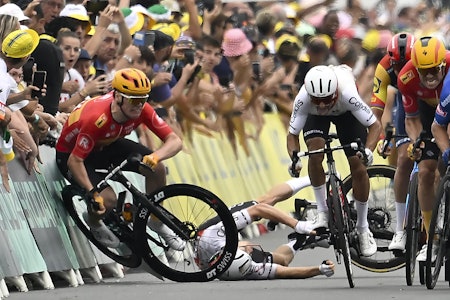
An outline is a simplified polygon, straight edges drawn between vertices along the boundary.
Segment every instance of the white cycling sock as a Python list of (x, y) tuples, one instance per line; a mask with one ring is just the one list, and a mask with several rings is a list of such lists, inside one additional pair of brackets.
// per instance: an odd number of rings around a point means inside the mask
[(298, 250), (295, 250), (294, 247), (295, 243), (296, 245), (297, 240), (294, 239), (294, 240), (288, 242), (286, 245), (287, 246), (291, 249), (292, 253), (295, 255)]
[(326, 185), (324, 184), (316, 187), (313, 187), (315, 199), (316, 199), (317, 209), (318, 212), (328, 212), (328, 209), (326, 201)]
[(292, 190), (293, 191), (292, 195), (294, 195), (304, 188), (311, 185), (311, 184), (309, 176), (304, 176), (297, 178), (293, 178), (285, 182), (288, 184)]
[(403, 231), (404, 231), (404, 220), (406, 213), (406, 203), (401, 203), (395, 202), (396, 211), (397, 221), (396, 228), (396, 232)]
[(368, 231), (368, 225), (369, 225), (367, 220), (368, 210), (368, 203), (366, 202), (361, 202), (355, 199), (355, 205), (357, 213), (357, 219), (356, 226), (359, 233), (362, 233)]

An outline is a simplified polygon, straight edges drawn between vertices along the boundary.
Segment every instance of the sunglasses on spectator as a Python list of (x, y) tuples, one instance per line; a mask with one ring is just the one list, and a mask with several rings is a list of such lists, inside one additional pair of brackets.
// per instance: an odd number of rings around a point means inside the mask
[(148, 99), (148, 95), (142, 96), (133, 96), (124, 94), (119, 92), (119, 93), (123, 98), (127, 99), (130, 104), (134, 106), (143, 105), (147, 100)]
[(434, 67), (428, 68), (417, 68), (418, 73), (422, 76), (426, 76), (429, 74), (433, 76), (435, 76), (439, 74), (445, 66), (445, 64), (444, 62), (439, 65)]

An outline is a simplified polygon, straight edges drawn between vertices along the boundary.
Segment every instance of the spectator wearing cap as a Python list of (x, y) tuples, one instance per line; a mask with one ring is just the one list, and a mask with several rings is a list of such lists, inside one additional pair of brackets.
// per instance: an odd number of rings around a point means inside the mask
[(239, 142), (242, 146), (246, 154), (249, 155), (248, 142), (247, 144), (244, 122), (242, 115), (246, 106), (252, 98), (252, 63), (249, 54), (253, 47), (252, 43), (247, 38), (244, 32), (239, 28), (232, 28), (225, 32), (222, 44), (223, 53), (230, 65), (232, 71), (233, 77), (231, 81), (232, 85), (228, 86), (227, 88), (233, 87), (233, 93), (228, 93), (228, 97), (225, 103), (224, 107), (227, 111), (223, 111), (227, 126), (226, 128), (230, 142), (236, 152), (236, 140), (234, 132), (236, 132)]
[(85, 81), (87, 81), (91, 75), (95, 75), (95, 69), (92, 65), (92, 58), (87, 51), (83, 48), (81, 48), (79, 57), (74, 66), (74, 70), (75, 68), (80, 74)]
[[(13, 113), (6, 106), (10, 93), (17, 85), (13, 78), (7, 72), (14, 68), (19, 70), (28, 60), (31, 54), (38, 44), (39, 40), (39, 36), (34, 30), (28, 29), (26, 30), (14, 30), (4, 37), (0, 54), (0, 76), (2, 79), (0, 82), (0, 109), (6, 113), (1, 122), (2, 134), (8, 124), (10, 128), (20, 129), (27, 128), (26, 122), (20, 112)], [(15, 131), (11, 131), (11, 137), (16, 140), (15, 150), (20, 152), (25, 151), (25, 157), (29, 155), (29, 161), (27, 161), (27, 171), (30, 172), (34, 166), (35, 159), (37, 155), (37, 147), (30, 135), (28, 129), (20, 138)], [(3, 154), (0, 150), (0, 165), (3, 183), (7, 191), (9, 191), (8, 172)], [(30, 86), (21, 93), (20, 100), (27, 99), (31, 100), (31, 91), (37, 87)], [(26, 126), (21, 126), (22, 123)]]
[(91, 30), (91, 23), (86, 9), (84, 5), (80, 4), (76, 4), (68, 3), (62, 10), (59, 15), (59, 17), (67, 18), (71, 22), (75, 28), (74, 32), (75, 31), (79, 38), (81, 42), (82, 48), (85, 44), (85, 37), (87, 33)]
[(0, 15), (10, 15), (16, 17), (21, 25), (27, 25), (30, 18), (26, 16), (25, 15), (21, 8), (17, 5), (13, 3), (7, 3), (1, 6), (0, 7)]

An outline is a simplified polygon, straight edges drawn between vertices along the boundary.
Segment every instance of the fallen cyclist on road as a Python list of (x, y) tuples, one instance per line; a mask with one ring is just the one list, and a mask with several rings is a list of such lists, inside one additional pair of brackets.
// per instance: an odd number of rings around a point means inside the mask
[[(160, 162), (177, 154), (182, 148), (182, 141), (157, 114), (147, 102), (149, 93), (151, 89), (150, 81), (142, 71), (136, 69), (129, 68), (116, 71), (112, 83), (112, 91), (104, 95), (80, 103), (73, 111), (64, 125), (60, 136), (55, 147), (57, 165), (62, 174), (73, 184), (85, 190), (87, 197), (94, 199), (98, 205), (97, 209), (88, 204), (88, 212), (82, 215), (89, 226), (94, 237), (106, 247), (117, 248), (120, 243), (119, 239), (114, 235), (102, 221), (103, 216), (116, 205), (117, 197), (111, 186), (99, 192), (93, 188), (102, 180), (104, 175), (95, 171), (99, 169), (107, 169), (112, 165), (117, 166), (132, 153), (140, 153), (143, 157), (143, 163), (151, 167), (152, 171), (141, 167), (133, 166), (128, 167), (123, 170), (139, 173), (145, 176), (146, 193), (150, 193), (166, 185), (166, 173), (165, 166)], [(141, 124), (145, 124), (163, 142), (160, 148), (153, 151), (140, 144), (124, 137), (129, 134)], [(184, 250), (185, 242), (176, 236), (171, 229), (155, 218), (151, 217), (148, 226), (161, 235), (173, 250)]]
[[(255, 221), (259, 221), (262, 218), (284, 224), (294, 229), (297, 234), (295, 238), (271, 252), (264, 251), (260, 245), (255, 245), (248, 241), (241, 240), (233, 262), (227, 271), (218, 278), (222, 280), (252, 280), (275, 279), (302, 279), (322, 275), (329, 277), (334, 274), (335, 264), (330, 260), (325, 260), (318, 266), (295, 267), (289, 265), (298, 251), (313, 246), (309, 244), (311, 240), (308, 235), (316, 235), (312, 223), (307, 221), (299, 221), (288, 214), (271, 205), (279, 201), (287, 199), (299, 187), (299, 183), (293, 182), (302, 180), (298, 178), (290, 180), (284, 184), (276, 185), (265, 194), (254, 201), (240, 203), (230, 208), (239, 232)], [(222, 224), (218, 220), (212, 219), (201, 225), (196, 247), (198, 264), (200, 268), (209, 264), (220, 251), (225, 242), (222, 232)], [(268, 199), (278, 199), (272, 202)]]

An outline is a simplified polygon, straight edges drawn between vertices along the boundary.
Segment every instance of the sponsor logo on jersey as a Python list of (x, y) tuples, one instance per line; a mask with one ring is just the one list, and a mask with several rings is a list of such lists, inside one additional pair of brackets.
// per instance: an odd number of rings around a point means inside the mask
[(106, 115), (104, 114), (102, 114), (95, 122), (96, 127), (99, 128), (100, 128), (106, 123), (107, 119)]
[(404, 74), (400, 77), (401, 82), (404, 84), (406, 84), (414, 78), (415, 78), (415, 75), (413, 71), (411, 70), (410, 70)]

